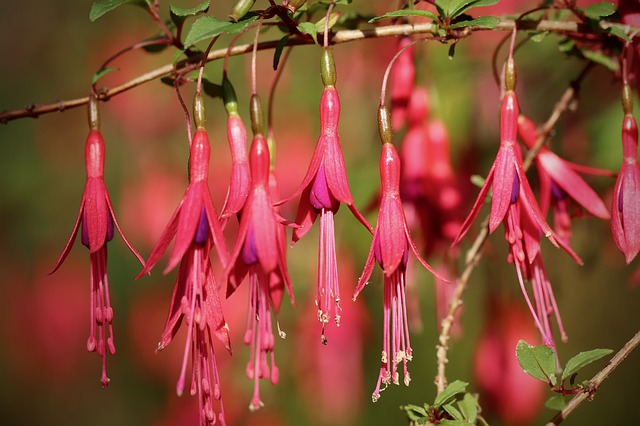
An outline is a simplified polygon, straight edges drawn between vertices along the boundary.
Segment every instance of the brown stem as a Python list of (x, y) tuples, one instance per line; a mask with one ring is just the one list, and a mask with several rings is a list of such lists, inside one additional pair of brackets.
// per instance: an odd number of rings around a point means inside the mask
[[(366, 39), (405, 35), (431, 33), (433, 26), (430, 22), (421, 24), (392, 25), (363, 30), (342, 30), (335, 33), (329, 44), (339, 44)], [(41, 115), (54, 112), (59, 112), (88, 104), (89, 96), (81, 98), (61, 101), (49, 104), (38, 105), (32, 104), (24, 108), (0, 112), (0, 124), (5, 124), (13, 120), (28, 117), (36, 118)], [(150, 71), (111, 89), (105, 88), (98, 95), (98, 101), (105, 101), (121, 93), (151, 81), (170, 74), (175, 69), (171, 63)], [(581, 33), (590, 34), (594, 32), (591, 27), (574, 22), (544, 21), (518, 23), (518, 30), (529, 30), (546, 31), (562, 33)], [(213, 51), (207, 56), (207, 62), (223, 58), (229, 50), (231, 56), (246, 54), (252, 50), (252, 44), (244, 44), (228, 49), (221, 49)], [(512, 31), (515, 25), (514, 21), (505, 19), (492, 29), (473, 27), (468, 27), (464, 33), (460, 33), (457, 37), (466, 37), (476, 31), (496, 30), (501, 31)], [(292, 38), (287, 41), (288, 46), (306, 45), (314, 43), (308, 38)], [(279, 45), (279, 39), (258, 43), (258, 50), (274, 49)], [(628, 34), (639, 29), (626, 25), (607, 23), (602, 23), (603, 28), (615, 26)], [(180, 70), (181, 68), (202, 60), (201, 56), (196, 55), (177, 64), (176, 69)]]
[[(447, 385), (446, 370), (448, 347), (451, 329), (453, 325), (455, 316), (458, 310), (462, 305), (462, 297), (468, 285), (469, 277), (482, 256), (481, 250), (489, 234), (488, 229), (488, 215), (481, 224), (481, 230), (466, 255), (464, 269), (457, 282), (456, 289), (450, 303), (448, 313), (441, 323), (441, 331), (438, 339), (437, 352), (437, 374), (434, 382), (436, 385), (438, 394), (445, 390)], [(554, 107), (553, 111), (548, 120), (540, 127), (538, 139), (534, 148), (528, 152), (524, 162), (524, 167), (526, 171), (531, 165), (540, 148), (544, 143), (556, 125), (562, 113), (568, 110), (571, 103), (575, 98), (577, 93), (577, 88), (592, 67), (590, 62), (572, 84), (565, 91)]]
[(640, 331), (638, 331), (613, 357), (606, 366), (593, 377), (581, 391), (573, 397), (561, 411), (556, 414), (553, 418), (546, 426), (556, 426), (563, 422), (576, 408), (586, 400), (592, 401), (597, 391), (601, 385), (609, 376), (626, 358), (640, 343)]

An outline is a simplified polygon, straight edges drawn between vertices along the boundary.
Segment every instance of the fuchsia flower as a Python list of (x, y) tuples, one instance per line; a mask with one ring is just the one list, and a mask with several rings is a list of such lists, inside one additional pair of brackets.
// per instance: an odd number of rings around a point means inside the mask
[(323, 77), (325, 85), (320, 104), (321, 134), (314, 151), (309, 168), (299, 188), (295, 193), (277, 204), (283, 204), (302, 193), (295, 223), (300, 226), (293, 231), (293, 244), (307, 233), (319, 215), (320, 219), (320, 235), (318, 255), (318, 275), (316, 305), (318, 309), (318, 319), (323, 324), (321, 340), (326, 345), (325, 328), (330, 318), (334, 318), (336, 325), (340, 326), (340, 296), (337, 266), (334, 227), (334, 216), (342, 203), (346, 204), (354, 216), (372, 233), (371, 227), (355, 206), (353, 197), (350, 191), (346, 175), (344, 160), (338, 134), (338, 126), (340, 114), (340, 99), (334, 86), (335, 80), (335, 71), (330, 50), (325, 49), (323, 53), (323, 62), (329, 65), (322, 66), (323, 72), (327, 68), (333, 69), (333, 75)]
[[(554, 230), (563, 241), (568, 244), (571, 233), (571, 217), (569, 209), (569, 198), (573, 200), (594, 216), (604, 219), (610, 219), (609, 213), (603, 202), (596, 193), (576, 172), (588, 173), (608, 176), (613, 175), (608, 171), (586, 167), (563, 160), (543, 145), (538, 153), (536, 159), (540, 188), (540, 204), (541, 210), (545, 215), (551, 206), (554, 213)], [(534, 124), (525, 115), (519, 115), (518, 120), (518, 133), (521, 139), (529, 149), (534, 147), (538, 138), (538, 133)]]
[(640, 250), (640, 166), (638, 162), (638, 132), (636, 120), (630, 111), (625, 111), (622, 128), (623, 161), (615, 185), (611, 209), (612, 215), (611, 223), (613, 236), (617, 246), (624, 255), (628, 265), (635, 258)]
[(376, 387), (371, 398), (375, 402), (380, 398), (380, 393), (389, 383), (399, 384), (399, 379), (397, 369), (398, 363), (403, 362), (405, 385), (409, 385), (410, 377), (406, 363), (412, 359), (412, 351), (409, 338), (405, 292), (407, 260), (411, 250), (421, 264), (437, 277), (438, 274), (420, 256), (410, 234), (403, 209), (400, 194), (400, 159), (392, 143), (383, 143), (380, 164), (380, 171), (382, 191), (379, 213), (371, 246), (363, 272), (357, 284), (353, 297), (354, 301), (368, 282), (374, 267), (374, 259), (380, 265), (384, 273), (384, 317), (383, 346), (380, 371)]
[[(261, 134), (255, 134), (250, 151), (251, 189), (242, 211), (238, 233), (224, 275), (223, 281), (227, 282), (227, 298), (232, 294), (248, 274), (250, 286), (250, 297), (247, 318), (247, 329), (244, 339), (245, 344), (251, 345), (251, 357), (246, 369), (247, 376), (254, 381), (254, 392), (249, 407), (253, 412), (263, 406), (259, 391), (259, 379), (268, 377), (275, 386), (279, 380), (279, 370), (275, 364), (274, 349), (274, 339), (270, 310), (276, 315), (282, 302), (283, 289), (286, 289), (293, 304), (294, 298), (286, 263), (285, 250), (286, 246), (284, 229), (277, 221), (284, 222), (274, 209), (270, 192), (270, 157), (267, 142)], [(277, 326), (281, 338), (286, 335)]]
[(116, 219), (104, 179), (105, 144), (95, 120), (89, 133), (85, 146), (85, 159), (87, 178), (77, 218), (71, 235), (60, 257), (49, 274), (53, 274), (62, 264), (72, 248), (79, 228), (81, 235), (81, 242), (89, 249), (90, 255), (91, 284), (90, 335), (87, 341), (87, 350), (91, 352), (97, 352), (102, 359), (102, 373), (101, 382), (104, 387), (108, 385), (109, 379), (106, 373), (106, 350), (113, 356), (116, 352), (113, 337), (113, 310), (111, 306), (107, 273), (107, 243), (114, 237), (114, 224), (126, 245), (144, 266), (144, 261), (131, 245), (122, 232)]
[[(181, 371), (176, 387), (179, 396), (184, 392), (187, 361), (191, 350), (192, 368), (190, 395), (199, 394), (200, 425), (214, 424), (217, 417), (224, 426), (225, 421), (220, 389), (220, 384), (213, 346), (212, 333), (230, 351), (228, 328), (223, 315), (212, 270), (210, 258), (211, 249), (214, 245), (222, 262), (226, 266), (228, 255), (217, 214), (212, 201), (208, 185), (208, 174), (210, 154), (210, 146), (208, 136), (201, 123), (197, 122), (198, 126), (191, 142), (189, 165), (189, 184), (184, 196), (151, 254), (145, 267), (137, 276), (142, 276), (152, 269), (166, 250), (172, 239), (176, 239), (165, 272), (169, 272), (179, 263), (179, 271), (165, 327), (156, 351), (160, 351), (171, 342), (184, 318), (188, 329)], [(219, 405), (219, 414), (215, 415), (214, 402)]]
[[(523, 165), (522, 153), (516, 139), (518, 124), (519, 109), (515, 91), (515, 68), (512, 58), (509, 58), (506, 69), (507, 90), (503, 98), (500, 117), (501, 141), (499, 151), (476, 201), (453, 244), (457, 244), (469, 229), (471, 224), (479, 212), (490, 188), (493, 192), (489, 222), (489, 231), (493, 233), (502, 221), (505, 226), (505, 237), (510, 247), (508, 260), (515, 265), (521, 290), (545, 344), (555, 348), (547, 318), (555, 313), (564, 340), (566, 339), (550, 284), (546, 276), (540, 255), (540, 239), (542, 233), (557, 247), (563, 247), (579, 264), (583, 263), (571, 249), (547, 224), (527, 180)], [(536, 308), (531, 302), (524, 283), (526, 279), (531, 279)]]

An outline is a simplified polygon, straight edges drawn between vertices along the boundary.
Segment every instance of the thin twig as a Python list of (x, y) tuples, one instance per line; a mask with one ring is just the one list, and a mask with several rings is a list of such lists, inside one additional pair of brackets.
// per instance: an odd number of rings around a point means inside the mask
[[(339, 44), (360, 40), (405, 35), (431, 33), (433, 27), (432, 23), (413, 24), (383, 26), (364, 30), (343, 30), (336, 32), (330, 40), (330, 44)], [(89, 96), (80, 98), (39, 105), (32, 104), (24, 108), (0, 112), (0, 124), (5, 124), (13, 120), (28, 117), (36, 118), (44, 114), (55, 112), (60, 112), (85, 105), (89, 102)], [(106, 101), (119, 94), (146, 83), (171, 74), (174, 69), (174, 64), (167, 64), (139, 76), (118, 86), (102, 89), (98, 95), (98, 101)], [(543, 21), (534, 21), (518, 22), (518, 30), (549, 31), (559, 33), (578, 33), (593, 34), (593, 28), (574, 22)], [(252, 50), (252, 44), (245, 44), (229, 48), (221, 49), (210, 52), (207, 58), (207, 62), (224, 58), (227, 53), (231, 56), (246, 54)], [(497, 26), (492, 29), (471, 26), (456, 35), (456, 37), (466, 37), (476, 31), (496, 30), (501, 31), (512, 31), (515, 25), (514, 20), (502, 20)], [(293, 46), (314, 44), (310, 38), (292, 37), (287, 41), (286, 45)], [(602, 28), (616, 27), (628, 34), (639, 29), (626, 25), (607, 23), (602, 23)], [(190, 58), (179, 62), (175, 67), (179, 72), (181, 68), (202, 60), (201, 56), (195, 55)], [(257, 49), (262, 50), (275, 49), (281, 40), (272, 40), (259, 43)]]
[(618, 353), (616, 353), (606, 366), (593, 377), (581, 391), (573, 397), (561, 411), (556, 414), (553, 418), (546, 426), (557, 426), (563, 421), (581, 404), (586, 400), (592, 401), (597, 391), (601, 385), (609, 376), (626, 358), (640, 343), (640, 331), (638, 331), (622, 348)]
[[(448, 343), (450, 339), (450, 333), (456, 313), (463, 303), (462, 298), (465, 291), (468, 286), (469, 277), (482, 256), (481, 250), (489, 234), (488, 225), (489, 217), (487, 216), (481, 224), (481, 230), (466, 255), (464, 269), (457, 282), (456, 289), (450, 303), (448, 313), (441, 323), (441, 332), (439, 336), (436, 355), (437, 359), (437, 374), (434, 382), (437, 388), (437, 394), (441, 393), (447, 386), (446, 370), (448, 347)], [(534, 148), (528, 152), (524, 162), (524, 169), (527, 170), (531, 165), (534, 158), (555, 127), (562, 114), (568, 110), (571, 103), (576, 97), (578, 86), (592, 68), (591, 62), (580, 74), (565, 91), (554, 107), (553, 112), (545, 123), (540, 127), (538, 139)]]

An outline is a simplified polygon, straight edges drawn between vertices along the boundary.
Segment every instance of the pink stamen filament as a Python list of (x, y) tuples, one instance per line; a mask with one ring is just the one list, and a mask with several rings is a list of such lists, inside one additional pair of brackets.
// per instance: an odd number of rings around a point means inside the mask
[(340, 313), (342, 310), (340, 306), (340, 296), (338, 276), (336, 256), (335, 239), (334, 214), (330, 209), (323, 208), (320, 213), (320, 228), (318, 258), (318, 276), (316, 302), (318, 309), (318, 319), (322, 324), (322, 333), (321, 340), (323, 344), (327, 344), (327, 340), (325, 334), (325, 327), (332, 315), (335, 318), (336, 326), (340, 326)]

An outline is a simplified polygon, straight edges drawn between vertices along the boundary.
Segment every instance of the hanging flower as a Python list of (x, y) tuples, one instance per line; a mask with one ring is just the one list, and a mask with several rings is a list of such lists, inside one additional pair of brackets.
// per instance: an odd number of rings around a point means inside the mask
[(73, 246), (78, 230), (80, 230), (82, 244), (88, 248), (90, 254), (91, 286), (90, 333), (87, 343), (87, 351), (96, 352), (102, 359), (102, 373), (101, 380), (102, 386), (107, 387), (109, 380), (106, 371), (106, 355), (107, 351), (113, 356), (116, 351), (114, 341), (112, 324), (114, 316), (109, 294), (109, 286), (107, 274), (107, 243), (114, 237), (114, 224), (127, 246), (144, 266), (144, 261), (124, 236), (116, 219), (104, 179), (105, 144), (98, 127), (96, 102), (92, 97), (91, 110), (91, 128), (85, 144), (85, 160), (87, 177), (78, 215), (71, 235), (60, 257), (49, 274), (53, 274), (62, 264)]
[(336, 326), (340, 326), (340, 292), (338, 278), (334, 225), (334, 216), (337, 212), (341, 203), (346, 204), (354, 216), (371, 232), (371, 227), (356, 207), (347, 180), (343, 155), (338, 134), (338, 126), (340, 114), (340, 101), (335, 86), (335, 68), (331, 51), (325, 48), (322, 58), (323, 79), (325, 86), (320, 104), (321, 133), (312, 157), (310, 166), (299, 188), (294, 194), (278, 203), (282, 204), (301, 194), (296, 220), (298, 228), (293, 230), (293, 243), (297, 241), (307, 233), (320, 215), (320, 236), (318, 252), (318, 271), (316, 305), (318, 309), (318, 319), (322, 324), (321, 341), (326, 345), (325, 327), (331, 318), (335, 319)]

